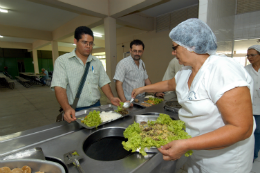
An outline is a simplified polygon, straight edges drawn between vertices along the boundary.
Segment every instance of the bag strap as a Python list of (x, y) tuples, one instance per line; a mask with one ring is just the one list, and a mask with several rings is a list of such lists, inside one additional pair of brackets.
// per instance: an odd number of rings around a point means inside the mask
[(86, 80), (87, 76), (89, 70), (90, 62), (87, 62), (85, 70), (80, 82), (76, 96), (72, 105), (72, 108), (75, 110), (80, 96)]

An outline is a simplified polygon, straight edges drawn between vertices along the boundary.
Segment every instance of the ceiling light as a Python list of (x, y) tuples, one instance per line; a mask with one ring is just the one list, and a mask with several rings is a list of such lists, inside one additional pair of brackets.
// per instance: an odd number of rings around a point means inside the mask
[(8, 10), (1, 8), (0, 7), (0, 12), (4, 13), (8, 13)]
[(3, 38), (2, 34), (1, 36), (0, 34), (0, 38)]
[(102, 34), (94, 32), (94, 36), (97, 37), (102, 37)]

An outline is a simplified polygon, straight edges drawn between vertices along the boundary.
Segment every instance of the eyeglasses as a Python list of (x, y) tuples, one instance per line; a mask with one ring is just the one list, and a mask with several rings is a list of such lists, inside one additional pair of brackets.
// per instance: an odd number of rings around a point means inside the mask
[(140, 50), (136, 51), (138, 50), (132, 50), (132, 52), (137, 53), (142, 53), (144, 51)]
[(173, 51), (177, 51), (176, 50), (179, 45), (175, 45), (177, 46), (172, 46)]
[(82, 44), (92, 47), (96, 45), (92, 42), (84, 41), (81, 42), (84, 43)]
[(259, 54), (249, 54), (251, 55), (246, 55), (247, 58), (256, 56), (257, 55)]

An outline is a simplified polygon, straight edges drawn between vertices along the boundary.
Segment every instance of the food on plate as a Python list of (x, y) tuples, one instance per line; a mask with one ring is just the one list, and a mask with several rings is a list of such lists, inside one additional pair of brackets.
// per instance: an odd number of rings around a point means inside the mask
[(0, 169), (0, 173), (12, 173), (10, 168), (8, 167), (1, 167)]
[[(26, 166), (24, 166), (21, 168), (15, 168), (11, 170), (9, 167), (1, 167), (0, 169), (0, 173), (31, 173), (32, 172), (30, 167), (25, 165)], [(38, 172), (35, 173), (45, 173), (40, 171)]]
[(23, 173), (31, 173), (31, 168), (28, 166), (24, 166), (22, 167)]
[(154, 96), (150, 95), (148, 95), (143, 98), (154, 98)]
[(160, 103), (164, 100), (163, 99), (157, 98), (148, 98), (150, 99), (144, 102), (148, 103), (152, 105), (155, 105)]
[(99, 113), (100, 115), (100, 111), (97, 111), (96, 110), (89, 112), (90, 113), (86, 116), (85, 117), (85, 118), (81, 120), (81, 122), (89, 127), (97, 126), (102, 123), (101, 119)]
[(151, 104), (145, 103), (141, 103), (140, 105), (147, 107), (153, 106)]
[(137, 103), (140, 101), (138, 99), (134, 99), (134, 102)]
[[(188, 133), (184, 131), (185, 127), (185, 125), (183, 121), (179, 120), (172, 120), (169, 115), (165, 114), (160, 114), (156, 121), (140, 122), (140, 124), (135, 122), (131, 125), (128, 126), (124, 132), (124, 137), (128, 139), (128, 141), (127, 142), (123, 141), (122, 144), (125, 150), (129, 151), (132, 150), (132, 152), (139, 151), (143, 156), (147, 155), (147, 154), (144, 149), (146, 148), (155, 147), (157, 148), (162, 146), (174, 140), (185, 139), (191, 138), (191, 137)], [(191, 149), (190, 151), (185, 152), (186, 157), (190, 156), (192, 153)]]
[(121, 117), (123, 115), (117, 114), (119, 113), (114, 113), (111, 111), (107, 112), (102, 112), (100, 113), (101, 121), (104, 122), (105, 122), (116, 119)]
[(96, 126), (96, 127), (102, 123), (103, 122), (105, 122), (116, 119), (120, 117), (121, 117), (121, 115), (111, 111), (107, 112), (104, 112), (104, 111), (100, 113), (100, 111), (98, 111), (94, 110), (94, 111), (89, 112), (89, 114), (82, 119), (83, 118), (79, 118), (81, 119), (81, 123), (82, 123), (88, 126), (89, 127), (91, 127)]
[(23, 170), (20, 168), (16, 168), (12, 169), (11, 173), (23, 173)]
[(124, 116), (125, 115), (127, 115), (129, 113), (123, 106), (124, 103), (122, 102), (120, 102), (120, 104), (115, 111), (116, 112), (117, 112)]

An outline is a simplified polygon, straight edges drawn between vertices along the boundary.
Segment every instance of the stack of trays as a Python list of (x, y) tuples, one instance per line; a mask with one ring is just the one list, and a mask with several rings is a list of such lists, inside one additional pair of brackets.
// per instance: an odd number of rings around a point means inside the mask
[(178, 112), (181, 107), (181, 105), (177, 102), (179, 101), (167, 101), (166, 103), (165, 101), (164, 109), (169, 111), (178, 113)]

